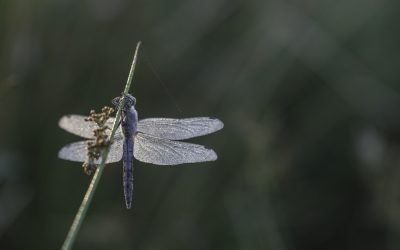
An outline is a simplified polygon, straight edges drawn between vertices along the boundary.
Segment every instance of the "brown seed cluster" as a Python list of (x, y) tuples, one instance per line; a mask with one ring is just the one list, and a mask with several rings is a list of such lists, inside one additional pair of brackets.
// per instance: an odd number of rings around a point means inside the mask
[(88, 154), (88, 162), (86, 162), (81, 166), (86, 174), (91, 175), (93, 171), (97, 168), (95, 161), (99, 159), (101, 155), (103, 150), (110, 144), (106, 130), (111, 129), (105, 124), (110, 117), (110, 116), (114, 111), (114, 109), (107, 106), (103, 108), (101, 113), (97, 113), (93, 110), (90, 111), (90, 116), (84, 120), (89, 121), (95, 122), (99, 127), (93, 131), (94, 135), (94, 140), (88, 142), (87, 148)]
[(95, 110), (91, 110), (90, 113), (89, 117), (84, 120), (88, 121), (92, 121), (96, 123), (100, 128), (104, 127), (105, 123), (106, 123), (110, 116), (114, 111), (114, 109), (110, 107), (106, 106), (104, 108), (103, 106), (101, 113), (96, 113)]

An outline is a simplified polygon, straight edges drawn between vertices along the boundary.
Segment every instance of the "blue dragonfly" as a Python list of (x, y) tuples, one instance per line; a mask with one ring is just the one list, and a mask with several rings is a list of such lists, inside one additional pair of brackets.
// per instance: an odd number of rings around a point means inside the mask
[[(132, 203), (133, 181), (133, 160), (134, 158), (142, 162), (158, 165), (177, 165), (181, 164), (214, 161), (217, 159), (217, 155), (213, 150), (200, 145), (179, 141), (191, 138), (206, 135), (217, 131), (223, 128), (223, 124), (219, 119), (207, 117), (198, 117), (181, 119), (165, 118), (150, 118), (138, 120), (138, 114), (135, 108), (136, 100), (131, 94), (124, 95), (125, 103), (122, 108), (120, 125), (116, 131), (106, 162), (111, 163), (123, 160), (123, 183), (126, 207), (129, 209)], [(93, 140), (94, 136), (93, 131), (99, 127), (95, 122), (85, 120), (87, 116), (77, 115), (66, 115), (61, 118), (58, 125), (63, 129), (71, 133), (89, 140), (71, 143), (63, 147), (58, 154), (59, 158), (71, 161), (84, 162), (88, 162), (88, 141)], [(116, 119), (111, 117), (106, 121), (106, 126), (111, 127)], [(122, 98), (117, 97), (111, 102), (118, 107)], [(102, 159), (96, 159), (93, 164), (99, 164)], [(109, 129), (106, 133), (110, 133)]]

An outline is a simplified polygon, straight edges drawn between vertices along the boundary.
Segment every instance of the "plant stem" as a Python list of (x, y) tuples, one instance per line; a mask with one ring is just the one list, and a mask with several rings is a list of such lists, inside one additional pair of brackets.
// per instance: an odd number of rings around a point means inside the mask
[[(107, 146), (102, 153), (100, 166), (98, 166), (89, 186), (76, 215), (63, 244), (61, 248), (63, 250), (70, 250), (72, 247), (75, 241), (90, 204), (103, 172), (110, 148), (110, 146)], [(138, 42), (136, 48), (133, 60), (123, 94), (128, 94), (131, 84), (137, 60), (137, 57), (141, 42)], [(111, 142), (119, 125), (121, 117), (121, 110), (120, 107), (117, 111), (115, 120), (109, 138)], [(121, 102), (119, 107), (123, 106), (125, 102), (125, 98), (123, 98)]]

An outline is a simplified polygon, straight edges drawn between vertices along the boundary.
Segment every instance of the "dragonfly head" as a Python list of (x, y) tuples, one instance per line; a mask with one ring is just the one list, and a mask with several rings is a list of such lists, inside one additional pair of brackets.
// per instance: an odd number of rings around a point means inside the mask
[[(121, 108), (126, 109), (127, 109), (136, 104), (136, 100), (132, 95), (128, 94), (123, 94), (123, 95), (125, 99), (124, 107)], [(118, 97), (116, 97), (112, 100), (112, 104), (116, 106), (117, 107), (119, 107), (120, 103), (122, 99), (119, 95)]]

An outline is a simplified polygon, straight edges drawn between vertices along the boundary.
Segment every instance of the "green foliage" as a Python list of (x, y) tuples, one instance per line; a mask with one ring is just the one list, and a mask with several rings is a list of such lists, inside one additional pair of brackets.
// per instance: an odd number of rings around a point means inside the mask
[[(76, 215), (62, 247), (62, 250), (67, 250), (71, 249), (79, 232), (81, 226), (85, 218), (88, 209), (91, 203), (93, 197), (96, 190), (104, 169), (110, 148), (110, 144), (102, 150), (101, 159), (101, 163), (97, 168), (94, 174), (89, 186)], [(131, 84), (135, 67), (136, 65), (138, 52), (140, 47), (140, 41), (137, 45), (135, 53), (131, 67), (126, 85), (123, 94), (128, 94)], [(115, 120), (111, 130), (111, 133), (107, 141), (112, 141), (114, 137), (116, 131), (119, 125), (121, 117), (121, 108), (125, 102), (125, 98), (123, 98), (117, 111)]]

